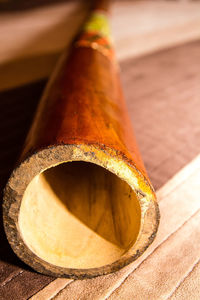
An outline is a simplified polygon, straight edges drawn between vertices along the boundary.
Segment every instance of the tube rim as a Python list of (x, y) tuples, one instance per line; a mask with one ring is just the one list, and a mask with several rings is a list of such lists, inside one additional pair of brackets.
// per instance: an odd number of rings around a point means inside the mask
[[(13, 171), (7, 184), (4, 193), (3, 212), (4, 226), (7, 238), (13, 250), (21, 260), (38, 272), (48, 275), (58, 277), (64, 277), (78, 279), (90, 278), (111, 273), (119, 270), (137, 259), (149, 246), (155, 238), (159, 223), (160, 216), (158, 206), (154, 192), (147, 178), (138, 170), (133, 161), (128, 160), (123, 153), (120, 153), (113, 149), (101, 145), (89, 144), (68, 144), (64, 145), (54, 145), (41, 149), (29, 156)], [(127, 182), (134, 190), (140, 203), (141, 211), (141, 225), (138, 237), (134, 244), (126, 253), (113, 263), (101, 267), (85, 269), (79, 269), (60, 267), (47, 262), (39, 257), (27, 246), (20, 233), (18, 221), (21, 202), (25, 191), (28, 185), (35, 176), (49, 168), (65, 162), (76, 161), (80, 160), (97, 164), (111, 172)], [(132, 185), (114, 169), (112, 167), (111, 161), (114, 161), (127, 167), (131, 172), (135, 182), (134, 186)], [(136, 187), (136, 180), (141, 183)], [(24, 177), (23, 182), (19, 179)]]

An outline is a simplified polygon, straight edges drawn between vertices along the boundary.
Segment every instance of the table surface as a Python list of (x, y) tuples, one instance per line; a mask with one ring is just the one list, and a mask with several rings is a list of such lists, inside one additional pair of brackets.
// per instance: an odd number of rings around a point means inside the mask
[[(121, 271), (113, 274), (89, 280), (77, 281), (65, 279), (56, 279), (36, 273), (18, 259), (12, 251), (7, 241), (3, 230), (2, 217), (0, 219), (0, 299), (10, 300), (15, 299), (72, 299), (179, 299), (200, 299), (200, 252), (199, 215), (200, 203), (198, 195), (200, 191), (199, 181), (200, 175), (200, 120), (199, 116), (200, 106), (200, 39), (138, 57), (131, 57), (130, 53), (120, 62), (122, 83), (129, 112), (143, 159), (149, 175), (158, 195), (161, 212), (161, 222), (157, 238), (153, 244), (141, 258)], [(0, 185), (1, 195), (6, 182), (19, 154), (42, 92), (47, 81), (47, 77), (18, 87), (0, 91), (0, 138), (1, 142), (0, 157)]]

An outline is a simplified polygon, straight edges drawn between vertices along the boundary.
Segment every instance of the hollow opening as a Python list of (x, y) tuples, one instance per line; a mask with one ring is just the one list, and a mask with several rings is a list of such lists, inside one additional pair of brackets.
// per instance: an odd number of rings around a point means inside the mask
[(67, 162), (48, 169), (33, 178), (29, 184), (24, 194), (21, 204), (19, 218), (19, 226), (22, 237), (26, 245), (39, 257), (48, 262), (57, 266), (69, 268), (92, 268), (101, 266), (112, 263), (117, 260), (134, 244), (139, 232), (141, 215), (139, 202), (135, 193), (131, 187), (123, 180), (104, 168), (92, 163), (80, 161)]

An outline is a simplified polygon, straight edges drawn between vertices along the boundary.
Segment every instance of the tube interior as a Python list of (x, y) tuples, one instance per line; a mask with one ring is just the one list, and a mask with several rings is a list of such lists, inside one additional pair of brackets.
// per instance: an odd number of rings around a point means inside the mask
[(134, 243), (139, 233), (141, 215), (139, 202), (135, 193), (129, 185), (114, 174), (104, 168), (92, 163), (86, 162), (79, 161), (63, 163), (48, 169), (35, 177), (28, 186), (24, 194), (21, 204), (19, 218), (19, 226), (22, 237), (26, 245), (39, 257), (48, 262), (57, 266), (69, 268), (90, 268), (99, 267), (113, 262), (120, 258)]

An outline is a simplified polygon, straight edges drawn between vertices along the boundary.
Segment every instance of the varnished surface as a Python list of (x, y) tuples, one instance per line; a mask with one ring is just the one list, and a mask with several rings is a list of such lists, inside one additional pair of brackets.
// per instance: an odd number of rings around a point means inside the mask
[[(199, 130), (198, 112), (199, 110), (199, 70), (197, 62), (199, 60), (200, 46), (199, 42), (194, 43), (135, 60), (130, 60), (122, 65), (122, 79), (129, 109), (142, 154), (149, 174), (154, 185), (158, 188), (198, 153), (200, 147), (198, 138)], [(42, 84), (10, 92), (1, 93), (2, 135), (4, 150), (1, 156), (1, 162), (5, 167), (1, 178), (3, 186), (11, 168), (11, 162), (16, 159), (16, 153), (19, 149), (29, 122), (29, 116), (31, 115), (36, 102), (42, 89)], [(1, 264), (2, 272), (2, 282), (6, 283), (1, 289), (1, 296), (7, 299), (13, 299), (13, 295), (19, 293), (19, 299), (25, 299), (33, 294), (52, 279), (34, 273), (26, 270), (10, 250), (4, 237), (3, 240), (4, 247), (1, 248), (1, 259), (4, 263)], [(18, 104), (18, 108), (21, 108), (21, 114), (15, 114), (16, 101)], [(155, 154), (152, 160), (148, 153), (149, 149)], [(5, 153), (10, 164), (9, 169), (5, 159)], [(24, 279), (28, 279), (28, 288), (24, 283)], [(8, 139), (9, 134), (17, 139)], [(148, 113), (152, 116), (146, 122)], [(166, 117), (161, 117), (164, 110)], [(6, 152), (9, 144), (10, 152)], [(29, 103), (26, 101), (29, 96)], [(144, 84), (146, 89), (142, 88)]]
[(137, 146), (123, 96), (117, 67), (114, 62), (98, 51), (85, 47), (73, 47), (68, 58), (61, 60), (60, 67), (53, 78), (52, 83), (46, 91), (38, 106), (37, 113), (27, 138), (25, 144), (21, 159), (24, 160), (28, 154), (45, 147), (61, 144), (89, 144), (96, 145), (102, 149), (108, 147), (114, 150), (124, 157), (123, 159), (136, 166), (141, 173), (148, 178), (139, 152)]

